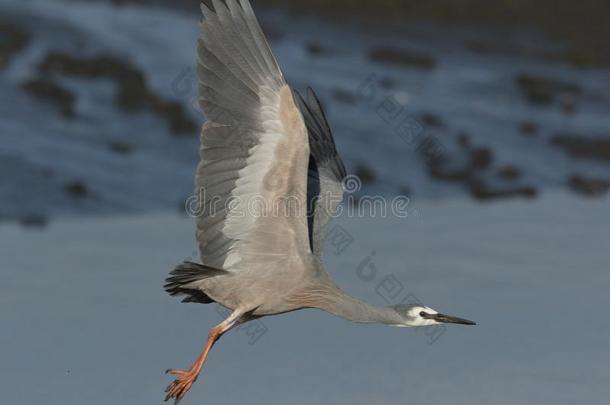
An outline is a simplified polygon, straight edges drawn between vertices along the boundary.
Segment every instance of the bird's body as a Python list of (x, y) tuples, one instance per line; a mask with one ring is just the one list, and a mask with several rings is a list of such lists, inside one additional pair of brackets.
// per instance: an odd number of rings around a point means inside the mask
[(304, 99), (287, 84), (264, 36), (248, 0), (213, 0), (214, 12), (202, 5), (204, 17), (199, 44), (199, 81), (200, 105), (208, 120), (203, 127), (201, 137), (201, 160), (196, 173), (196, 192), (198, 199), (197, 237), (203, 264), (185, 263), (173, 270), (165, 288), (172, 295), (184, 295), (186, 302), (217, 303), (231, 310), (231, 315), (211, 331), (203, 351), (189, 370), (167, 370), (179, 376), (167, 389), (167, 399), (173, 398), (179, 402), (197, 378), (211, 348), (221, 335), (237, 325), (260, 317), (284, 313), (306, 308), (317, 308), (354, 322), (379, 323), (395, 326), (424, 326), (443, 322), (472, 323), (463, 319), (448, 317), (422, 305), (377, 307), (352, 297), (338, 288), (323, 267), (322, 254), (326, 227), (342, 198), (345, 168), (337, 152), (330, 128), (320, 103), (312, 89)]
[[(233, 311), (242, 308), (252, 315), (258, 317), (279, 314), (304, 308), (295, 298), (309, 289), (313, 284), (306, 270), (308, 265), (300, 258), (291, 259), (277, 263), (287, 270), (280, 274), (272, 268), (247, 270), (237, 276), (232, 274), (227, 274), (207, 279), (202, 282), (200, 288), (214, 301)], [(268, 296), (260, 292), (269, 292)]]

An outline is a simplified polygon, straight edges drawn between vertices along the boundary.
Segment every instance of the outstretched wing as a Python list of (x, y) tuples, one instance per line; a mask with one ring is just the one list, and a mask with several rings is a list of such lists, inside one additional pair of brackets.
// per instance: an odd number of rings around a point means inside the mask
[(196, 191), (199, 201), (197, 232), (202, 260), (205, 265), (234, 272), (268, 265), (309, 252), (306, 210), (289, 210), (287, 200), (305, 205), (307, 189), (307, 168), (309, 156), (309, 146), (303, 118), (285, 81), (248, 1), (228, 0), (224, 2), (213, 0), (214, 12), (202, 5), (204, 20), (201, 26), (202, 33), (199, 43), (199, 63), (200, 105), (208, 119), (202, 130), (201, 141), (201, 159), (196, 176)]
[(322, 257), (323, 248), (327, 225), (334, 214), (343, 197), (343, 187), (342, 182), (346, 175), (344, 164), (338, 154), (329, 124), (319, 100), (312, 89), (308, 88), (306, 101), (300, 94), (296, 93), (299, 106), (305, 121), (307, 129), (311, 154), (309, 163), (308, 178), (308, 225), (311, 250), (318, 258)]

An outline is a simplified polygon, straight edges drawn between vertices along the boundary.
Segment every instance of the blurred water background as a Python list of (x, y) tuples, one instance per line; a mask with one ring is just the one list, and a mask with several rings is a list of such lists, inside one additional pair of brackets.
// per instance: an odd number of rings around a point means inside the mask
[[(323, 100), (349, 173), (358, 175), (364, 184), (359, 194), (408, 195), (413, 201), (466, 195), (486, 203), (508, 198), (534, 199), (549, 189), (568, 189), (586, 198), (605, 196), (610, 188), (610, 73), (607, 46), (606, 3), (600, 1), (562, 2), (454, 1), (412, 2), (386, 1), (284, 2), (261, 0), (254, 4), (289, 82), (300, 91), (311, 85)], [(27, 225), (39, 225), (56, 216), (64, 216), (181, 210), (192, 189), (193, 172), (198, 158), (198, 132), (204, 118), (197, 108), (196, 54), (199, 14), (197, 1), (134, 1), (0, 0), (0, 220), (17, 220)]]

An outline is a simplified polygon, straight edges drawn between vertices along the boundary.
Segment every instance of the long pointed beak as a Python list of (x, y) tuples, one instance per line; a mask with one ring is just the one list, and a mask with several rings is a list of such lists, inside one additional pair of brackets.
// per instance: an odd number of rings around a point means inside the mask
[(477, 324), (473, 321), (461, 318), (451, 316), (439, 313), (437, 314), (429, 314), (427, 317), (428, 319), (432, 319), (442, 323), (450, 323), (468, 325), (475, 325)]

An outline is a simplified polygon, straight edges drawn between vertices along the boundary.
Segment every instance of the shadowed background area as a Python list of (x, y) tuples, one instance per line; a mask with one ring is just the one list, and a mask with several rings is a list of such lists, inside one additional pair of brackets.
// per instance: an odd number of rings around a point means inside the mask
[[(610, 29), (610, 5), (603, 1), (347, 1), (252, 1), (288, 82), (301, 91), (312, 85), (322, 100), (348, 173), (360, 178), (343, 206), (360, 207), (367, 196), (409, 196), (407, 217), (340, 218), (331, 229), (326, 248), (329, 271), (346, 290), (377, 304), (396, 304), (408, 298), (479, 322), (476, 329), (433, 329), (421, 332), (354, 326), (312, 311), (276, 318), (226, 337), (188, 401), (235, 403), (246, 397), (251, 403), (437, 403), (570, 404), (578, 400), (602, 404), (610, 395), (607, 381), (610, 330), (604, 311), (608, 306), (608, 216), (610, 181)], [(163, 294), (161, 284), (168, 271), (181, 260), (197, 260), (193, 220), (185, 216), (185, 203), (192, 193), (201, 124), (206, 120), (197, 107), (196, 44), (200, 14), (197, 0), (0, 0), (0, 257), (5, 258), (0, 297), (0, 317), (8, 333), (0, 335), (0, 357), (7, 366), (0, 376), (0, 388), (13, 403), (156, 403), (166, 382), (161, 373), (168, 367), (186, 365), (220, 315), (212, 306), (182, 305)]]

